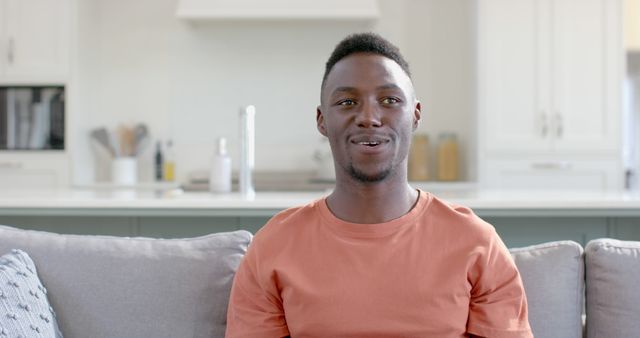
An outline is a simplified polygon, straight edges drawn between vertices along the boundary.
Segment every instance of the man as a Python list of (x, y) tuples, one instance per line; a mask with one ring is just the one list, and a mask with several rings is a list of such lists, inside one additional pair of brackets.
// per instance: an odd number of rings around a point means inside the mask
[(286, 210), (273, 217), (256, 235), (237, 271), (232, 289), (228, 312), (227, 337), (499, 337), (532, 337), (527, 318), (527, 304), (520, 276), (507, 250), (492, 226), (482, 221), (467, 208), (448, 204), (429, 193), (411, 188), (407, 180), (407, 159), (412, 131), (419, 125), (421, 106), (415, 96), (408, 65), (395, 46), (377, 35), (368, 33), (349, 36), (338, 44), (327, 63), (321, 90), (321, 103), (317, 110), (317, 129), (329, 139), (335, 163), (336, 188), (329, 196), (304, 206)]

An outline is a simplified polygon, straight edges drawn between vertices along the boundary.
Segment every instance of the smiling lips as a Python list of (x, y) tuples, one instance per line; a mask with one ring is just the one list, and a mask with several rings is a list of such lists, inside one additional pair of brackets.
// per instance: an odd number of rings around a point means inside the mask
[(377, 152), (381, 147), (380, 146), (384, 145), (390, 142), (390, 139), (382, 136), (376, 135), (358, 135), (350, 138), (349, 143), (359, 146), (360, 149), (367, 153)]

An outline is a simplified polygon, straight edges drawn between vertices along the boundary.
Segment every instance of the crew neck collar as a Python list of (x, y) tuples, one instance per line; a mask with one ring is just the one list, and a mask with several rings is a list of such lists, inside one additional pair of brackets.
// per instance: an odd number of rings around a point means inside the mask
[(405, 225), (411, 223), (421, 215), (430, 203), (432, 195), (417, 188), (419, 195), (417, 201), (411, 210), (407, 213), (395, 219), (381, 223), (353, 223), (340, 219), (333, 214), (329, 208), (325, 197), (317, 201), (317, 209), (321, 216), (331, 228), (339, 232), (352, 237), (370, 238), (383, 237), (391, 234), (397, 231)]

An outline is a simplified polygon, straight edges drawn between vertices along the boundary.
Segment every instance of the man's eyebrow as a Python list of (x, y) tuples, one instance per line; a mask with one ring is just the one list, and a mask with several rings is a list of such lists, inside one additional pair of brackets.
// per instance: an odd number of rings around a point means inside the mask
[(377, 89), (395, 89), (400, 90), (401, 88), (397, 85), (393, 83), (388, 84), (382, 85), (377, 87)]
[(338, 87), (333, 90), (332, 93), (333, 94), (340, 92), (346, 92), (350, 93), (355, 92), (358, 90), (354, 87), (342, 86), (343, 87)]
[[(343, 86), (335, 88), (332, 92), (332, 94), (334, 94), (340, 92), (349, 92), (347, 93), (357, 92), (358, 90), (354, 87), (344, 86)], [(385, 84), (377, 87), (378, 90), (391, 89), (400, 90), (401, 88), (397, 85), (393, 83), (388, 83), (390, 84)]]

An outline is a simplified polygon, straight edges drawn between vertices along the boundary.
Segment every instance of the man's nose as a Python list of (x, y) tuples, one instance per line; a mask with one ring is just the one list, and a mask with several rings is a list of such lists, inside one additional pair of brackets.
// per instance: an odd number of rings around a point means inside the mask
[(381, 120), (379, 107), (374, 103), (367, 102), (362, 104), (361, 108), (356, 117), (356, 124), (360, 127), (366, 128), (375, 127), (379, 127), (381, 124)]

